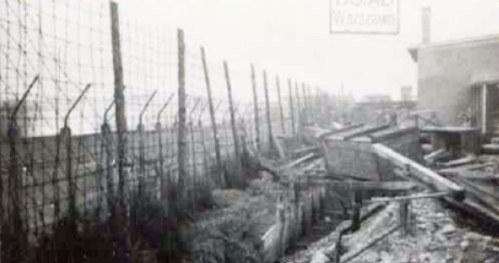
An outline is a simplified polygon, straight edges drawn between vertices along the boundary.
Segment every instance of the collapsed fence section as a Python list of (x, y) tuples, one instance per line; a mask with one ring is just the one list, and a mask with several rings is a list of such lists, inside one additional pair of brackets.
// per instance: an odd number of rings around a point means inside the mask
[(4, 262), (18, 262), (30, 244), (40, 244), (44, 238), (58, 232), (62, 220), (78, 221), (80, 217), (97, 221), (112, 218), (121, 230), (113, 234), (122, 248), (119, 255), (125, 257), (130, 246), (126, 233), (133, 224), (119, 222), (120, 214), (134, 209), (134, 197), (157, 200), (166, 216), (181, 211), (191, 216), (205, 209), (202, 202), (211, 189), (244, 186), (241, 170), (249, 161), (249, 156), (271, 151), (277, 136), (297, 134), (300, 124), (313, 122), (326, 112), (326, 101), (321, 101), (323, 92), (318, 89), (314, 96), (310, 85), (270, 73), (249, 63), (243, 66), (211, 58), (205, 50), (184, 40), (183, 31), (146, 27), (120, 15), (117, 3), (77, 1), (34, 2), (26, 1), (1, 1), (0, 6), (0, 135), (1, 213)]

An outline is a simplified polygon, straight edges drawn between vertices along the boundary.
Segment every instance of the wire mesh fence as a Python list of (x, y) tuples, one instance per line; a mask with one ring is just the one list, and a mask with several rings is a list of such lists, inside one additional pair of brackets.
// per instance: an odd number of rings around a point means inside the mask
[(200, 209), (204, 190), (235, 186), (242, 183), (237, 175), (238, 163), (246, 155), (270, 150), (274, 137), (295, 134), (300, 124), (314, 119), (324, 112), (322, 92), (295, 80), (277, 76), (253, 65), (213, 59), (199, 46), (183, 41), (183, 31), (142, 25), (126, 17), (112, 17), (111, 6), (107, 1), (21, 1), (5, 0), (0, 2), (0, 151), (2, 234), (11, 233), (8, 245), (3, 241), (4, 251), (11, 252), (11, 262), (16, 262), (27, 243), (40, 241), (46, 234), (55, 232), (58, 222), (67, 217), (107, 218), (113, 214), (116, 199), (130, 203), (135, 195), (146, 195), (161, 201), (169, 212), (172, 188), (182, 192), (177, 198), (183, 201), (179, 208), (194, 213)]

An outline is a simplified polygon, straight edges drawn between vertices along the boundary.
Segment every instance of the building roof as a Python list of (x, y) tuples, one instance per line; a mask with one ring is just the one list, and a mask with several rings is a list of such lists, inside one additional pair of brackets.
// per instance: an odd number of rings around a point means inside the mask
[(476, 45), (480, 45), (492, 43), (499, 43), (499, 34), (492, 35), (488, 35), (476, 37), (459, 39), (445, 41), (430, 43), (416, 45), (408, 48), (408, 51), (415, 62), (419, 61), (418, 60), (418, 51), (422, 49), (436, 49), (440, 48), (459, 47), (468, 47)]

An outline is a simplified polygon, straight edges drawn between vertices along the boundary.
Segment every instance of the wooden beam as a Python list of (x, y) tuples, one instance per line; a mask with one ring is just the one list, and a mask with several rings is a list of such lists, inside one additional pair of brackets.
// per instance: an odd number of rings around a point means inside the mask
[(279, 168), (282, 169), (288, 169), (298, 165), (310, 159), (315, 156), (317, 156), (313, 153), (310, 153), (306, 155), (287, 164)]
[(345, 127), (338, 129), (331, 130), (320, 134), (318, 136), (319, 140), (322, 140), (331, 135), (333, 135), (339, 133), (344, 132), (358, 128), (359, 128), (365, 125), (361, 123), (359, 124), (355, 124)]
[(340, 136), (334, 138), (336, 139), (345, 140), (348, 140), (357, 137), (364, 136), (370, 133), (372, 133), (386, 129), (390, 128), (390, 125), (380, 125), (372, 127), (367, 127), (363, 129), (353, 132), (344, 136)]
[(310, 178), (308, 184), (312, 184), (323, 185), (334, 188), (343, 189), (373, 190), (374, 191), (409, 191), (414, 189), (419, 185), (413, 182), (407, 181), (388, 181), (384, 182), (370, 181), (355, 181), (351, 180), (347, 181), (339, 181), (331, 180), (320, 178)]
[(398, 153), (386, 146), (381, 144), (373, 144), (373, 152), (380, 157), (389, 161), (396, 166), (402, 169), (406, 169), (408, 171), (407, 176), (410, 179), (419, 181), (439, 191), (452, 192), (456, 200), (461, 201), (465, 198), (464, 188), (441, 176), (430, 169)]
[(452, 195), (452, 193), (450, 192), (432, 192), (434, 193), (418, 194), (406, 196), (401, 196), (389, 198), (374, 198), (371, 200), (363, 202), (367, 204), (373, 203), (396, 202), (403, 202), (411, 200), (420, 199), (437, 198), (446, 197)]

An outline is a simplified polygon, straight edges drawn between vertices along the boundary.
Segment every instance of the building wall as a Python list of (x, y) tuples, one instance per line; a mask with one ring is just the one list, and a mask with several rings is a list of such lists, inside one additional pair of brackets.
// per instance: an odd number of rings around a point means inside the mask
[(459, 123), (459, 115), (467, 109), (471, 104), (473, 100), (473, 90), (471, 87), (473, 76), (492, 73), (499, 72), (499, 37), (487, 40), (459, 43), (447, 45), (422, 47), (418, 51), (418, 108), (422, 110), (436, 110), (438, 119), (447, 124), (451, 125)]

